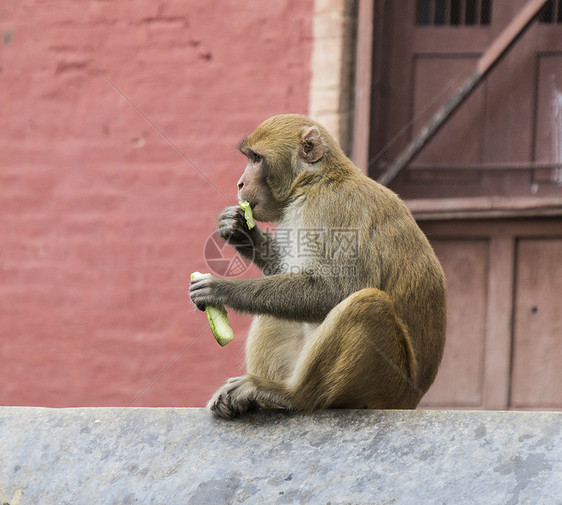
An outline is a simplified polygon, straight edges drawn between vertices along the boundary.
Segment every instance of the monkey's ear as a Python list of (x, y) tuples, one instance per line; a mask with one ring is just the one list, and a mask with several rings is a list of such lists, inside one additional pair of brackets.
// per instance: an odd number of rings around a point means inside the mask
[(312, 126), (305, 129), (302, 134), (301, 141), (301, 147), (299, 152), (299, 156), (308, 163), (314, 163), (320, 160), (324, 156), (325, 150), (321, 137), (320, 132), (316, 126)]

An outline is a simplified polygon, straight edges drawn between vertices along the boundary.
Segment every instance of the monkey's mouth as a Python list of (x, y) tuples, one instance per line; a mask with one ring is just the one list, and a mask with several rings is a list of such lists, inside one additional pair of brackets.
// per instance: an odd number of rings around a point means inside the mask
[(248, 201), (250, 207), (253, 212), (255, 208), (255, 207), (259, 204), (253, 201), (250, 201), (242, 197), (242, 196), (239, 192), (238, 194), (238, 200), (240, 201), (244, 201), (242, 200)]
[[(250, 202), (250, 208), (252, 211), (253, 216), (254, 214), (254, 219), (255, 217), (255, 209), (257, 205), (256, 203), (252, 202)], [(258, 209), (258, 213), (259, 215), (259, 211)]]

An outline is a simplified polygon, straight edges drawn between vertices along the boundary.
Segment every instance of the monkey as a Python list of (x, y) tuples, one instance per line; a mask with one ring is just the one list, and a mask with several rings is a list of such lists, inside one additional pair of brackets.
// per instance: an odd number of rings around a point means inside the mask
[(435, 378), (444, 348), (446, 324), (446, 286), (443, 270), (429, 242), (400, 196), (370, 178), (355, 166), (324, 127), (304, 115), (287, 114), (270, 117), (240, 143), (239, 150), (248, 160), (238, 184), (238, 199), (249, 201), (255, 220), (278, 225), (273, 233), (256, 226), (249, 231), (241, 208), (229, 206), (219, 216), (217, 230), (242, 255), (253, 260), (262, 272), (262, 277), (246, 279), (205, 278), (191, 282), (190, 297), (195, 306), (202, 311), (208, 305), (223, 305), (254, 316), (246, 341), (246, 374), (226, 381), (211, 398), (207, 406), (216, 417), (231, 418), (257, 408), (276, 408), (306, 412), (327, 408), (414, 409)]

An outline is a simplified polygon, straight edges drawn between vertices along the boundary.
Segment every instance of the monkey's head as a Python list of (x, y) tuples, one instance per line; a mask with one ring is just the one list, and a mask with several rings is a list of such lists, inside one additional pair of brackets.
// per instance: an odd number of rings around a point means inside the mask
[(336, 142), (321, 125), (304, 116), (293, 114), (275, 116), (265, 121), (251, 134), (240, 143), (239, 149), (248, 159), (247, 165), (238, 183), (238, 196), (240, 200), (247, 200), (251, 205), (255, 219), (262, 221), (278, 222), (282, 217), (284, 209), (290, 201), (294, 192), (295, 184), (302, 174), (320, 172), (333, 164), (327, 159), (335, 156), (344, 156)]

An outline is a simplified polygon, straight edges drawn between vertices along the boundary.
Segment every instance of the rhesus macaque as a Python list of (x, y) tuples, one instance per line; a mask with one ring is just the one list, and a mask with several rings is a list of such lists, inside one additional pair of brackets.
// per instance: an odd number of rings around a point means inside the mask
[(265, 275), (255, 279), (224, 279), (211, 277), (191, 282), (191, 299), (200, 310), (207, 305), (224, 305), (255, 316), (247, 338), (246, 375), (230, 379), (215, 394), (207, 405), (216, 416), (230, 418), (255, 407), (273, 407), (304, 411), (329, 408), (414, 408), (434, 380), (444, 347), (446, 320), (445, 281), (443, 271), (428, 241), (399, 197), (362, 173), (344, 154), (339, 146), (322, 126), (303, 116), (291, 114), (271, 117), (240, 143), (239, 149), (249, 161), (238, 183), (238, 198), (250, 202), (256, 221), (279, 223), (275, 234), (266, 233), (257, 226), (249, 230), (240, 207), (227, 207), (218, 218), (218, 233), (244, 255), (252, 259)]

